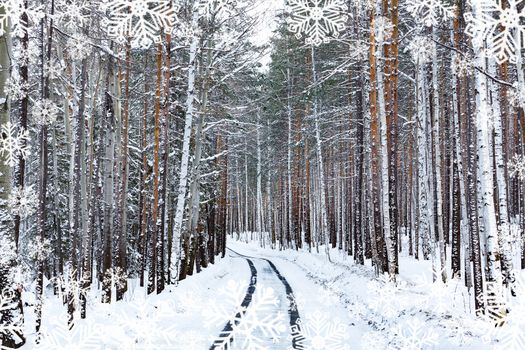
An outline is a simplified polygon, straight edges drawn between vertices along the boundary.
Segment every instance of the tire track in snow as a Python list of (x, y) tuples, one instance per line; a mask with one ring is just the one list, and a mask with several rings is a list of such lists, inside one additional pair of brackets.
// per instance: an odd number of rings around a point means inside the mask
[[(293, 290), (286, 278), (282, 275), (273, 262), (268, 259), (248, 256), (238, 253), (230, 248), (226, 248), (230, 251), (246, 259), (250, 266), (251, 274), (251, 281), (245, 297), (241, 306), (248, 307), (255, 291), (257, 280), (257, 271), (253, 263), (250, 259), (258, 259), (266, 261), (281, 282), (284, 286), (289, 303), (288, 310), (290, 326), (297, 326), (297, 322), (300, 317), (297, 305), (293, 303), (294, 297)], [(230, 320), (221, 333), (219, 337), (210, 348), (210, 350), (214, 350), (218, 346), (224, 345), (225, 341), (233, 342), (233, 338), (228, 338), (231, 340), (226, 340), (231, 331), (234, 330)], [(296, 343), (296, 339), (292, 337), (292, 349), (299, 349)], [(242, 316), (239, 312), (236, 316), (236, 318)]]
[[(230, 319), (223, 329), (220, 334), (218, 338), (214, 342), (210, 348), (210, 350), (213, 350), (217, 348), (229, 348), (230, 343), (234, 341), (230, 335), (233, 330), (233, 325)], [(245, 296), (241, 304), (241, 307), (248, 308), (252, 300), (253, 295), (255, 291), (257, 282), (257, 271), (253, 263), (250, 259), (246, 258), (250, 268), (251, 274), (250, 283)], [(239, 311), (235, 316), (236, 320), (242, 319), (242, 315)], [(234, 325), (238, 325), (240, 321), (234, 321), (237, 323)], [(228, 343), (226, 347), (224, 343)]]

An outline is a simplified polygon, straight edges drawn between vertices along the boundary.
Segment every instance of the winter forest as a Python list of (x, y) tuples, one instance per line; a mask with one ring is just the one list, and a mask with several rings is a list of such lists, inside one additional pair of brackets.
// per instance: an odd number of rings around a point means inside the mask
[(0, 0), (0, 349), (45, 349), (264, 350), (525, 349), (525, 66), (525, 0)]

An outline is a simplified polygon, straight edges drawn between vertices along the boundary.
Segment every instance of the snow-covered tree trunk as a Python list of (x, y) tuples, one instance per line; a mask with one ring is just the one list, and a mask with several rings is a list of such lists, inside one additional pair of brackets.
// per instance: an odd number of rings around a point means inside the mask
[(388, 271), (391, 279), (395, 278), (395, 273), (396, 269), (395, 262), (396, 251), (394, 241), (395, 237), (392, 237), (390, 215), (389, 180), (389, 172), (387, 130), (386, 110), (384, 89), (383, 60), (383, 47), (385, 40), (385, 34), (384, 29), (379, 26), (373, 29), (376, 30), (376, 51), (375, 53), (377, 62), (379, 62), (377, 72), (377, 88), (378, 110), (378, 116), (380, 127), (380, 147), (381, 189), (381, 205), (383, 224), (383, 232), (387, 251)]
[(292, 96), (292, 79), (290, 70), (289, 66), (290, 64), (288, 61), (287, 76), (287, 109), (288, 131), (287, 165), (287, 223), (288, 227), (287, 232), (287, 240), (286, 244), (290, 247), (290, 245), (294, 246), (295, 243), (290, 241), (293, 239), (291, 232), (294, 232), (293, 224), (292, 201), (293, 196), (292, 179), (292, 151), (293, 145), (292, 130), (292, 122), (293, 110), (291, 102)]
[[(501, 266), (505, 285), (513, 286), (514, 280), (513, 271), (512, 250), (510, 234), (510, 227), (507, 197), (507, 184), (505, 176), (506, 165), (503, 148), (503, 136), (502, 115), (500, 105), (500, 90), (498, 84), (492, 83), (490, 86), (490, 98), (491, 114), (493, 119), (494, 133), (494, 152), (497, 189), (497, 195), (499, 227), (498, 232), (501, 245)], [(494, 61), (490, 59), (489, 66), (489, 74), (496, 75), (496, 65)]]
[[(115, 106), (113, 98), (115, 90), (115, 82), (113, 60), (110, 55), (107, 64), (107, 71), (104, 112), (104, 148), (103, 181), (103, 220), (104, 224), (102, 242), (103, 247), (102, 270), (102, 274), (107, 277), (110, 273), (112, 265), (112, 255), (113, 211), (113, 201), (114, 195), (113, 186), (114, 176), (113, 172), (115, 139)], [(110, 278), (102, 278), (102, 293), (101, 302), (108, 303), (111, 301), (111, 282)]]
[[(433, 139), (435, 163), (435, 185), (437, 216), (437, 235), (439, 251), (440, 271), (443, 282), (446, 282), (447, 276), (445, 265), (446, 260), (445, 253), (445, 242), (443, 228), (443, 190), (442, 186), (441, 153), (440, 128), (440, 113), (441, 115), (439, 95), (437, 50), (436, 45), (433, 45), (432, 54), (432, 90), (433, 124)], [(432, 28), (432, 34), (435, 40), (436, 38), (436, 30), (434, 25)]]
[[(487, 281), (499, 281), (501, 277), (497, 222), (494, 200), (493, 161), (490, 155), (490, 138), (493, 130), (490, 120), (490, 111), (488, 97), (487, 77), (479, 72), (475, 72), (476, 113), (478, 168), (479, 178), (478, 180), (481, 191), (479, 200), (482, 204), (482, 208), (483, 228), (486, 240), (487, 268)], [(474, 47), (474, 53), (477, 57), (476, 62), (476, 66), (483, 71), (487, 68), (485, 62), (485, 58), (482, 53), (483, 49), (482, 43), (477, 41), (473, 41)], [(480, 11), (479, 7), (480, 5), (474, 2), (472, 6), (474, 12)]]
[[(196, 58), (199, 38), (196, 34), (192, 35), (189, 52), (188, 77), (188, 82), (184, 131), (182, 151), (179, 178), (179, 182), (177, 192), (177, 204), (173, 227), (173, 240), (179, 243), (181, 233), (187, 188), (190, 152), (190, 144), (193, 120), (194, 115), (195, 89), (196, 68), (197, 62)], [(171, 273), (178, 273), (178, 268), (177, 251), (174, 246), (171, 253)], [(192, 19), (191, 28), (197, 29), (198, 25), (199, 12), (194, 7)]]
[(159, 219), (159, 195), (160, 173), (160, 149), (161, 107), (162, 71), (163, 66), (162, 61), (163, 52), (162, 44), (158, 44), (156, 58), (156, 83), (155, 94), (154, 117), (155, 122), (154, 127), (153, 163), (153, 183), (152, 218), (152, 231), (150, 241), (150, 262), (148, 276), (147, 294), (150, 294), (157, 290), (157, 283), (158, 261), (159, 257), (158, 252), (159, 239), (158, 241)]
[(315, 48), (311, 46), (311, 54), (312, 58), (311, 63), (313, 84), (314, 88), (314, 94), (313, 109), (315, 128), (317, 162), (319, 175), (319, 191), (320, 209), (322, 230), (321, 234), (323, 238), (323, 242), (325, 246), (325, 251), (328, 259), (330, 262), (329, 245), (329, 237), (327, 217), (326, 206), (327, 206), (325, 186), (324, 164), (322, 150), (322, 143), (320, 127), (320, 118), (318, 112), (318, 97), (315, 89), (317, 89), (317, 78), (315, 54)]
[(259, 236), (260, 244), (262, 244), (263, 237), (262, 230), (262, 170), (261, 161), (262, 163), (261, 145), (261, 141), (260, 130), (261, 126), (260, 121), (260, 114), (257, 114), (256, 138), (257, 156), (257, 177), (256, 212), (256, 229)]

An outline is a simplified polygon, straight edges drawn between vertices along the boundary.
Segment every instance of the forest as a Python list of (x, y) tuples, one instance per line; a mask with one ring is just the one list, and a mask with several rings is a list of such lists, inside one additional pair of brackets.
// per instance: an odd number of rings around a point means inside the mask
[(362, 349), (525, 349), (525, 67), (525, 0), (0, 0), (0, 349), (160, 349), (179, 350), (280, 349), (337, 350)]

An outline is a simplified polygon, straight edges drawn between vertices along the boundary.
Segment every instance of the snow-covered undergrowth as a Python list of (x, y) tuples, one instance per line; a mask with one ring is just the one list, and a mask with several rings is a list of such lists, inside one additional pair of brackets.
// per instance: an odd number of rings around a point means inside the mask
[[(72, 330), (68, 331), (66, 306), (53, 294), (52, 289), (46, 289), (46, 299), (44, 303), (42, 332), (44, 337), (37, 346), (35, 341), (33, 309), (26, 306), (26, 329), (29, 339), (23, 349), (68, 349), (116, 349), (129, 350), (134, 349), (197, 350), (208, 349), (223, 328), (226, 320), (214, 323), (212, 305), (220, 304), (223, 313), (234, 313), (237, 306), (234, 302), (228, 302), (221, 299), (221, 290), (227, 290), (229, 281), (250, 281), (250, 270), (245, 260), (227, 256), (205, 270), (201, 273), (190, 276), (176, 286), (169, 286), (160, 294), (146, 297), (145, 288), (140, 287), (137, 280), (130, 280), (128, 292), (122, 301), (105, 304), (100, 303), (100, 290), (93, 290), (88, 305), (86, 320), (76, 320)], [(245, 287), (239, 293), (244, 297)], [(26, 294), (25, 298), (29, 300), (30, 296)]]

